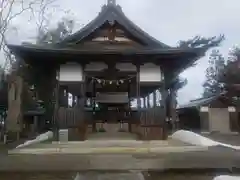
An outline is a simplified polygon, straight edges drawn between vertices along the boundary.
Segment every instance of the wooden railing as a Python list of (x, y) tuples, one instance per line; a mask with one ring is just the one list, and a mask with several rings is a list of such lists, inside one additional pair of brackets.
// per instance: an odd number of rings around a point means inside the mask
[(80, 108), (70, 108), (60, 107), (58, 111), (58, 118), (57, 116), (59, 128), (76, 128), (81, 126), (85, 121), (84, 110)]
[(164, 124), (165, 118), (163, 109), (160, 108), (162, 107), (155, 107), (151, 108), (148, 108), (142, 109), (139, 111), (140, 117), (140, 123), (138, 126), (138, 132), (137, 132), (140, 138), (144, 140), (153, 140), (164, 139)]

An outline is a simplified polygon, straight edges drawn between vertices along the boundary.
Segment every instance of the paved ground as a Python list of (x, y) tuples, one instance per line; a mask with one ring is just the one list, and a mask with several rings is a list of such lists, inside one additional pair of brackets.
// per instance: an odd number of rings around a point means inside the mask
[[(150, 147), (158, 146), (155, 152), (151, 151), (146, 151), (143, 147), (139, 154), (139, 143), (135, 142), (136, 148), (126, 150), (122, 154), (122, 149), (118, 147), (113, 153), (108, 151), (97, 153), (82, 153), (81, 147), (76, 149), (77, 144), (71, 144), (72, 147), (67, 149), (67, 152), (62, 153), (34, 154), (36, 153), (19, 154), (17, 153), (2, 157), (0, 163), (0, 171), (8, 170), (37, 171), (41, 170), (44, 171), (73, 171), (106, 170), (153, 170), (176, 169), (203, 169), (208, 168), (212, 169), (217, 168), (224, 168), (231, 169), (234, 167), (240, 169), (240, 151), (232, 150), (228, 148), (218, 147), (212, 147), (207, 150), (189, 151), (183, 148), (189, 146), (175, 146), (175, 148), (171, 147), (171, 149), (164, 149), (169, 147), (169, 144), (160, 143), (160, 144), (151, 145)], [(41, 151), (41, 149), (32, 147), (34, 148), (29, 148), (33, 151)], [(182, 151), (172, 151), (172, 149), (176, 149), (180, 147)], [(61, 144), (63, 147), (67, 144)], [(137, 149), (137, 153), (133, 151)], [(91, 147), (93, 144), (89, 143)], [(47, 148), (43, 148), (44, 151)], [(71, 150), (75, 150), (70, 153)]]
[[(66, 154), (32, 155), (27, 154), (21, 155), (7, 155), (0, 157), (0, 179), (25, 180), (46, 180), (74, 179), (77, 173), (80, 172), (82, 179), (99, 180), (104, 179), (108, 180), (112, 179), (116, 180), (120, 179), (125, 180), (131, 179), (135, 180), (156, 180), (160, 179), (173, 180), (183, 180), (187, 179), (202, 180), (209, 180), (219, 173), (215, 169), (227, 169), (231, 171), (235, 168), (240, 168), (240, 152), (220, 147), (214, 147), (205, 151), (173, 153), (164, 153), (160, 154), (152, 153), (133, 154), (135, 153), (117, 154), (104, 154), (90, 155), (75, 153), (71, 154), (65, 153)], [(82, 148), (83, 146), (90, 148), (96, 146), (101, 147), (114, 147), (121, 148), (130, 146), (136, 148), (154, 146), (160, 147), (163, 149), (170, 146), (181, 147), (189, 145), (180, 142), (171, 140), (167, 141), (161, 141), (143, 142), (130, 140), (127, 138), (123, 140), (116, 140), (116, 138), (106, 140), (106, 134), (101, 134), (89, 141), (82, 142), (82, 145), (73, 142), (70, 146), (66, 143), (58, 144), (40, 144), (31, 146), (31, 149), (36, 150), (40, 148), (62, 148), (67, 147), (71, 149)], [(192, 172), (195, 170), (203, 170), (198, 172)], [(173, 170), (166, 173), (164, 170)], [(184, 172), (179, 172), (179, 170), (183, 170)], [(142, 174), (138, 172), (142, 170)]]
[(131, 133), (125, 132), (100, 132), (102, 133), (98, 132), (100, 133), (95, 133), (89, 134), (87, 138), (89, 139), (87, 140), (106, 140), (104, 139), (113, 140), (135, 140), (137, 139), (137, 135)]
[(185, 144), (179, 141), (168, 139), (170, 140), (164, 141), (148, 141), (126, 140), (115, 140), (107, 139), (103, 140), (97, 139), (99, 140), (89, 140), (81, 142), (75, 141), (77, 142), (63, 142), (41, 143), (32, 145), (25, 147), (12, 150), (9, 151), (9, 154), (81, 154), (123, 154), (146, 154), (151, 153), (155, 154), (162, 153), (185, 152), (194, 151), (206, 151), (208, 147), (194, 146)]
[(213, 134), (201, 134), (206, 137), (214, 140), (217, 141), (228, 144), (235, 145), (240, 145), (240, 135), (238, 134), (233, 134), (229, 135), (216, 133), (211, 133)]

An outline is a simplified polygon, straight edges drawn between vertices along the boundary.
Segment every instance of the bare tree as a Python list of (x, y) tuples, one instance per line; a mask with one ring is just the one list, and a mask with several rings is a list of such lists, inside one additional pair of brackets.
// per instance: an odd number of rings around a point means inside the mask
[(38, 27), (43, 25), (43, 21), (45, 21), (45, 14), (47, 10), (47, 8), (56, 0), (0, 0), (0, 53), (4, 53), (5, 57), (5, 61), (3, 67), (5, 69), (11, 67), (15, 60), (14, 56), (10, 54), (7, 47), (6, 46), (7, 43), (6, 36), (7, 33), (10, 28), (12, 20), (16, 18), (26, 12), (30, 13), (31, 18), (32, 17), (36, 17), (34, 16), (38, 15), (38, 19), (37, 23)]

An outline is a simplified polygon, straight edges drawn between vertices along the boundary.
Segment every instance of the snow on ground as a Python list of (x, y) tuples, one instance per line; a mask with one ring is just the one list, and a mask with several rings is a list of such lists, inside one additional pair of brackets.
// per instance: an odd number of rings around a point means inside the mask
[(229, 144), (225, 144), (220, 142), (214, 141), (208, 138), (202, 136), (193, 132), (184, 130), (179, 130), (177, 131), (171, 135), (171, 138), (182, 141), (186, 143), (193, 144), (191, 145), (208, 146), (222, 146), (230, 148), (237, 150), (240, 150), (240, 146), (233, 146)]
[(240, 180), (240, 176), (235, 176), (223, 175), (219, 175), (221, 176), (217, 176), (212, 180)]
[(17, 146), (16, 148), (19, 148), (34, 144), (39, 143), (45, 141), (46, 141), (53, 138), (53, 133), (52, 131), (48, 131), (48, 132), (38, 135), (35, 139), (27, 141), (22, 144)]

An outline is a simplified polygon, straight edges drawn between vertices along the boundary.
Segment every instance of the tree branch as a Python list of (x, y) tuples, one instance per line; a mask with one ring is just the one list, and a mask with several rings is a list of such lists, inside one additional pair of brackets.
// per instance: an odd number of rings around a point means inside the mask
[[(6, 33), (8, 30), (12, 20), (24, 13), (24, 12), (29, 11), (34, 15), (36, 11), (36, 9), (40, 9), (41, 10), (37, 10), (39, 14), (39, 19), (37, 20), (40, 20), (39, 28), (43, 28), (44, 21), (46, 21), (45, 14), (47, 10), (49, 5), (53, 3), (53, 2), (57, 0), (31, 0), (27, 2), (25, 1), (27, 0), (1, 0), (0, 5), (1, 9), (0, 10), (0, 52), (3, 51), (5, 58), (4, 67), (7, 68), (7, 66), (11, 66), (14, 62), (15, 60), (12, 56), (8, 50), (6, 46), (7, 43), (6, 38)], [(15, 8), (19, 8), (19, 11), (15, 12), (14, 11)]]

